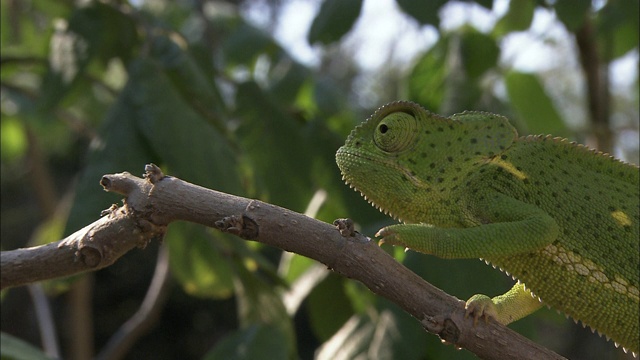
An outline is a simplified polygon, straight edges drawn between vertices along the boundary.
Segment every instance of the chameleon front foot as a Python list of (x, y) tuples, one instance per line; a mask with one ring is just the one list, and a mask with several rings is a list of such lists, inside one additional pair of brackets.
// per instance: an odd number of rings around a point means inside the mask
[(399, 240), (399, 239), (396, 233), (392, 230), (392, 226), (391, 226), (380, 229), (375, 235), (375, 237), (380, 238), (379, 243), (380, 245), (385, 244), (387, 244), (397, 246), (405, 246)]
[(487, 322), (489, 318), (498, 319), (498, 312), (496, 306), (493, 302), (492, 299), (485, 295), (477, 294), (468, 299), (465, 305), (465, 318), (472, 316), (473, 318), (474, 326), (477, 325), (478, 319), (483, 318)]

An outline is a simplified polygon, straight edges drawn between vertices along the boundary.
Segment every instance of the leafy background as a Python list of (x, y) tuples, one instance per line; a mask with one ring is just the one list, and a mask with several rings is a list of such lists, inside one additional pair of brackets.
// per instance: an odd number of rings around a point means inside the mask
[[(388, 31), (399, 35), (383, 53), (354, 46), (376, 30), (365, 22), (363, 0), (98, 1), (1, 1), (1, 237), (3, 250), (54, 241), (99, 218), (100, 211), (121, 200), (100, 190), (98, 182), (102, 174), (126, 171), (139, 175), (149, 161), (160, 165), (166, 173), (209, 188), (274, 203), (328, 222), (340, 217), (352, 217), (366, 235), (391, 222), (342, 183), (333, 156), (352, 128), (380, 105), (396, 99), (411, 99), (435, 112), (447, 115), (467, 109), (492, 111), (509, 116), (522, 133), (551, 133), (591, 144), (638, 164), (638, 1), (603, 1), (443, 1), (398, 0), (388, 5), (402, 21), (388, 24)], [(135, 342), (125, 357), (131, 359), (267, 359), (290, 358), (468, 359), (474, 355), (443, 345), (395, 305), (373, 295), (359, 283), (336, 276), (311, 260), (182, 222), (171, 226), (163, 242), (169, 253), (172, 283), (157, 322)], [(43, 283), (63, 358), (84, 359), (99, 354), (114, 333), (139, 308), (153, 273), (160, 246), (155, 243), (144, 250), (132, 251), (112, 266), (96, 273)], [(497, 294), (509, 288), (511, 279), (477, 260), (448, 260), (391, 249), (406, 266), (461, 300), (477, 292)], [(517, 331), (572, 359), (623, 359), (623, 351), (553, 311), (545, 309), (512, 325)], [(42, 358), (42, 320), (36, 313), (34, 288), (20, 288), (2, 292), (2, 358)], [(303, 27), (288, 26), (286, 31), (304, 34), (314, 60), (302, 60), (295, 45), (275, 39), (279, 24), (293, 19), (283, 10), (300, 1), (316, 9), (311, 22)], [(592, 116), (587, 65), (580, 57), (590, 48), (601, 80), (609, 81), (620, 58), (634, 64), (623, 84), (600, 82), (595, 93), (610, 104), (603, 116)], [(533, 46), (544, 49), (529, 56), (542, 57), (545, 67), (525, 71), (513, 60)], [(547, 27), (531, 25), (541, 18), (551, 19)], [(377, 67), (364, 66), (362, 58), (379, 61)], [(514, 51), (509, 45), (517, 37), (522, 45)], [(491, 20), (482, 24), (473, 20), (480, 15)], [(417, 36), (434, 40), (410, 43)], [(408, 41), (411, 56), (402, 55)]]

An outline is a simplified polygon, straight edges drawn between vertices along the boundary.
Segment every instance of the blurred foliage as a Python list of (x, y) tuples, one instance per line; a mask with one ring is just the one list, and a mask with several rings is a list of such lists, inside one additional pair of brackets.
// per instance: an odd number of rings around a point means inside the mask
[[(323, 0), (309, 29), (299, 29), (322, 55), (319, 66), (305, 65), (290, 55), (270, 31), (246, 19), (247, 9), (268, 9), (274, 15), (288, 2), (281, 0), (207, 1), (85, 1), (9, 0), (1, 2), (1, 92), (2, 250), (55, 239), (95, 221), (102, 210), (120, 199), (99, 189), (98, 182), (103, 174), (126, 171), (141, 174), (145, 163), (155, 162), (168, 174), (213, 189), (263, 200), (303, 213), (320, 190), (328, 194), (320, 209), (309, 214), (325, 221), (347, 216), (356, 220), (364, 233), (371, 234), (390, 222), (342, 183), (333, 156), (352, 128), (374, 110), (361, 104), (361, 69), (344, 44), (363, 13), (363, 0)], [(314, 261), (189, 224), (172, 224), (166, 237), (173, 277), (177, 280), (158, 326), (132, 348), (129, 358), (180, 359), (378, 358), (391, 359), (474, 358), (425, 333), (417, 321), (386, 300), (377, 298), (359, 283), (319, 271)], [(504, 40), (531, 28), (537, 11), (551, 11), (570, 35), (588, 25), (595, 28), (593, 42), (604, 65), (638, 49), (638, 1), (512, 1), (487, 32), (469, 23), (453, 29), (442, 29), (442, 14), (449, 1), (396, 0), (408, 23), (434, 30), (438, 36), (433, 46), (425, 47), (408, 67), (388, 63), (368, 77), (375, 79), (375, 106), (400, 98), (413, 100), (433, 111), (447, 115), (467, 109), (493, 111), (510, 116), (522, 133), (553, 133), (581, 141), (590, 137), (591, 124), (571, 122), (571, 107), (587, 108), (586, 100), (562, 96), (562, 85), (549, 87), (550, 80), (581, 78), (579, 69), (557, 69), (536, 73), (522, 72), (504, 60)], [(153, 269), (155, 253), (154, 248), (130, 253), (110, 268), (96, 272), (93, 308), (97, 351), (140, 304)], [(398, 259), (430, 282), (463, 300), (478, 291), (494, 295), (510, 288), (507, 277), (476, 260), (442, 260), (423, 255), (398, 251)], [(600, 359), (620, 357), (620, 350), (547, 310), (513, 324), (513, 328), (569, 357)], [(2, 330), (37, 344), (40, 338), (26, 292), (17, 289), (3, 293)], [(638, 132), (638, 78), (633, 92), (615, 95), (611, 126), (621, 153), (637, 163), (637, 143), (624, 146), (624, 137)], [(2, 358), (29, 358), (35, 350), (21, 341), (2, 333)], [(72, 343), (74, 335), (64, 329), (65, 297), (50, 285), (62, 343)], [(312, 282), (296, 307), (285, 304), (285, 295)], [(489, 0), (464, 1), (489, 13), (495, 4)]]

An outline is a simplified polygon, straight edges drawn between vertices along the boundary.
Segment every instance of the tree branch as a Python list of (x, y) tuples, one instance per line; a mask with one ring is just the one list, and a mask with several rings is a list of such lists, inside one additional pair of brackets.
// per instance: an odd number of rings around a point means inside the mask
[(472, 320), (464, 318), (464, 303), (428, 283), (398, 262), (368, 238), (343, 227), (339, 232), (331, 225), (274, 205), (213, 191), (163, 174), (155, 165), (148, 165), (144, 180), (127, 173), (106, 175), (100, 180), (105, 190), (125, 195), (124, 207), (110, 209), (109, 214), (60, 242), (35, 248), (1, 252), (2, 288), (63, 276), (107, 266), (135, 246), (144, 246), (151, 239), (163, 233), (168, 224), (177, 220), (189, 221), (235, 234), (245, 239), (259, 242), (315, 259), (337, 273), (360, 281), (375, 293), (392, 301), (419, 320), (426, 330), (440, 336), (444, 341), (469, 350), (482, 358), (501, 359), (563, 359), (559, 355), (539, 346), (513, 331), (493, 321), (474, 326)]

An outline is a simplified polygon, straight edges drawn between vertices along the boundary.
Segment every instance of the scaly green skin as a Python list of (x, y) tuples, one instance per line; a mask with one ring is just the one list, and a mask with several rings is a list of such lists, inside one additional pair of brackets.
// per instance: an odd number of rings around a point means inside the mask
[(514, 276), (520, 282), (504, 295), (492, 299), (477, 294), (467, 302), (467, 312), (476, 318), (490, 316), (505, 324), (525, 316), (539, 308), (542, 302), (561, 311), (606, 335), (628, 350), (639, 353), (639, 337), (639, 168), (562, 139), (542, 136), (520, 137), (504, 117), (487, 113), (467, 112), (446, 118), (433, 114), (411, 102), (395, 102), (378, 109), (366, 122), (356, 128), (335, 155), (345, 181), (357, 189), (374, 205), (406, 223), (383, 228), (378, 234), (386, 242), (445, 258), (481, 258)]

